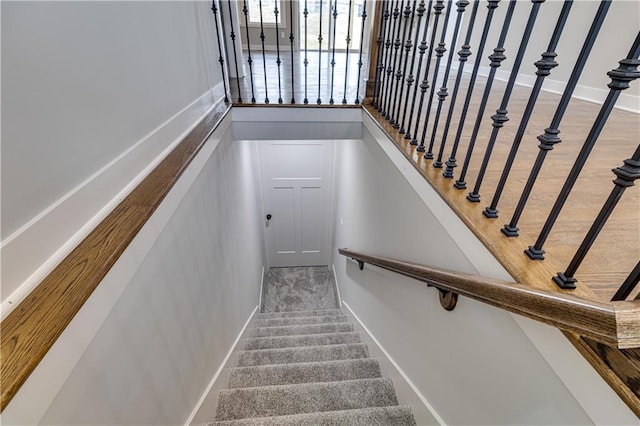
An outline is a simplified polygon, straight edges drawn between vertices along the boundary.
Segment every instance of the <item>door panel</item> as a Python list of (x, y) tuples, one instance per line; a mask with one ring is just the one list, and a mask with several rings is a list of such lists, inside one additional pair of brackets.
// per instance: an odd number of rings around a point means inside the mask
[(333, 141), (265, 141), (260, 143), (260, 150), (263, 184), (264, 215), (271, 214), (271, 219), (265, 222), (265, 229), (268, 267), (328, 265), (330, 260), (329, 246), (330, 242), (330, 235), (333, 159)]
[[(272, 168), (272, 178), (276, 180), (293, 179), (298, 179), (302, 178), (309, 179), (314, 178), (321, 179), (323, 171), (322, 169), (323, 145), (317, 143), (309, 144), (285, 144), (282, 142), (274, 142), (269, 149), (269, 161)], [(277, 166), (274, 170), (273, 166)]]
[(295, 253), (296, 247), (295, 222), (295, 188), (291, 186), (289, 187), (276, 187), (272, 188), (271, 195), (273, 199), (273, 207), (270, 211), (273, 217), (270, 221), (270, 226), (273, 226), (278, 231), (273, 233), (275, 237), (274, 246), (277, 253)]
[(321, 236), (323, 220), (321, 216), (322, 212), (322, 187), (317, 186), (315, 187), (302, 187), (301, 190), (301, 249), (303, 253), (320, 253), (322, 246), (322, 240)]

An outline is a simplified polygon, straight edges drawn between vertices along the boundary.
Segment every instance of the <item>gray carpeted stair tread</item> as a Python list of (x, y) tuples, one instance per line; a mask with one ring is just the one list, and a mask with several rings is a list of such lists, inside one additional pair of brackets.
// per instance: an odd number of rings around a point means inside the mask
[(285, 318), (302, 317), (317, 316), (336, 315), (340, 315), (344, 312), (340, 309), (324, 309), (322, 310), (306, 310), (298, 311), (276, 312), (264, 312), (256, 314), (256, 318), (260, 319), (271, 318)]
[(314, 346), (342, 344), (360, 343), (361, 339), (359, 333), (353, 332), (343, 332), (339, 333), (330, 333), (306, 335), (288, 336), (275, 336), (256, 338), (248, 338), (243, 341), (240, 347), (246, 350), (252, 350), (295, 347)]
[(328, 267), (304, 268), (303, 267), (271, 269), (265, 276), (261, 305), (263, 312), (256, 315), (250, 329), (238, 345), (237, 366), (229, 370), (229, 387), (219, 393), (215, 422), (209, 425), (229, 426), (416, 426), (409, 406), (399, 406), (392, 382), (381, 377), (381, 369), (378, 360), (370, 358), (368, 348), (354, 328), (345, 311), (340, 309), (332, 273)]
[(335, 382), (298, 384), (278, 386), (255, 387), (224, 390), (220, 392), (216, 420), (230, 420), (257, 417), (279, 416), (283, 415), (341, 410), (398, 405), (396, 396), (391, 380), (378, 378)]
[(367, 359), (344, 360), (270, 365), (235, 368), (231, 370), (228, 388), (237, 388), (319, 382), (326, 382), (361, 379), (380, 378), (381, 374), (379, 363), (376, 359)]
[(375, 407), (360, 409), (321, 412), (291, 415), (255, 418), (216, 422), (215, 426), (417, 426), (410, 407), (403, 405), (401, 406)]
[(239, 352), (238, 361), (238, 366), (243, 367), (274, 364), (283, 364), (353, 359), (369, 358), (369, 353), (367, 345), (359, 343), (356, 344), (309, 346), (291, 348), (265, 349), (245, 351)]
[(325, 316), (293, 317), (294, 318), (276, 318), (258, 319), (255, 323), (255, 327), (269, 327), (278, 326), (301, 325), (317, 324), (336, 323), (347, 322), (348, 320), (345, 315), (327, 315)]
[(273, 336), (296, 335), (319, 334), (342, 332), (350, 332), (354, 331), (353, 326), (350, 322), (344, 322), (340, 323), (320, 324), (269, 327), (257, 327), (252, 329), (248, 337), (264, 337)]

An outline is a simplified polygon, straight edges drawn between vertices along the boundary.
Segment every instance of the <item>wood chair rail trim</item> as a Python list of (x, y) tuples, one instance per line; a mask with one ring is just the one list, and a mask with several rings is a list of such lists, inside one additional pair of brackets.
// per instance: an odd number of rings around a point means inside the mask
[(201, 120), (196, 126), (168, 155), (49, 275), (0, 323), (1, 332), (0, 341), (0, 412), (4, 409), (115, 263), (150, 217), (226, 115), (230, 109), (229, 105), (219, 102)]
[(364, 253), (343, 248), (338, 252), (347, 257), (419, 280), (437, 288), (453, 292), (508, 311), (519, 314), (556, 327), (568, 331), (587, 337), (604, 344), (620, 348), (632, 348), (640, 346), (640, 304), (633, 302), (601, 302), (559, 292), (552, 292), (520, 283), (512, 283), (428, 266)]

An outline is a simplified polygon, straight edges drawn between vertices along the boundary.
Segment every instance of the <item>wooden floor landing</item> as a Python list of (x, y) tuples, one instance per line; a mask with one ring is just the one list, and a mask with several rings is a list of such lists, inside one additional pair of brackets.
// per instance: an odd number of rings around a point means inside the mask
[[(510, 121), (501, 129), (480, 192), (482, 200), (478, 203), (469, 202), (466, 197), (474, 185), (492, 128), (491, 117), (499, 105), (506, 83), (495, 80), (466, 177), (467, 190), (460, 190), (453, 187), (462, 167), (486, 79), (479, 77), (473, 94), (457, 156), (458, 165), (453, 180), (442, 177), (443, 169), (436, 168), (401, 135), (369, 104), (364, 107), (374, 117), (402, 151), (517, 281), (537, 287), (561, 291), (551, 280), (552, 276), (565, 269), (613, 187), (611, 169), (622, 165), (622, 161), (630, 157), (640, 141), (640, 115), (620, 110), (614, 110), (576, 184), (545, 245), (545, 261), (530, 260), (523, 252), (529, 245), (533, 245), (589, 131), (600, 108), (598, 104), (576, 99), (571, 101), (560, 127), (562, 141), (548, 155), (519, 223), (520, 237), (508, 238), (499, 231), (503, 225), (509, 222), (539, 149), (537, 138), (549, 125), (561, 96), (547, 92), (541, 93), (498, 207), (499, 219), (488, 219), (481, 213), (490, 203), (530, 93), (530, 88), (516, 85), (508, 107)], [(640, 258), (640, 187), (628, 188), (577, 273), (578, 287), (573, 294), (608, 302)], [(464, 80), (457, 100), (443, 161), (449, 156), (457, 128), (467, 86)], [(437, 156), (450, 99), (444, 103), (433, 153)], [(437, 102), (435, 95), (426, 141), (428, 146)], [(634, 298), (640, 289), (636, 289), (629, 298)]]

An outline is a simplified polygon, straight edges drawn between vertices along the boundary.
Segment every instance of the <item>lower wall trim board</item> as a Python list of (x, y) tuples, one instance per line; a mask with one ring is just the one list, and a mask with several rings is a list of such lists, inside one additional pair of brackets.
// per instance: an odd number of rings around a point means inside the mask
[[(115, 208), (195, 127), (206, 115), (223, 101), (223, 88), (220, 82), (145, 136), (121, 154), (0, 243), (3, 265), (2, 276), (4, 297), (0, 310), (0, 315), (3, 319)], [(79, 229), (72, 224), (83, 223)]]
[(259, 292), (259, 300), (258, 309), (262, 309), (263, 288), (263, 287), (265, 271), (265, 267), (263, 265), (262, 270), (261, 279)]
[[(190, 426), (195, 417), (214, 386), (220, 375), (225, 368), (227, 363), (235, 350), (246, 329), (252, 320), (261, 305), (258, 304), (251, 313), (236, 338), (230, 349), (212, 378), (204, 392), (185, 423), (185, 426)], [(264, 267), (263, 269), (263, 277), (264, 275)], [(261, 290), (262, 288), (262, 281), (261, 283)]]
[(372, 340), (409, 386), (425, 407), (440, 425), (446, 426), (446, 424), (442, 418), (438, 414), (433, 407), (410, 379), (381, 344), (350, 307), (346, 301), (342, 301), (342, 303), (365, 331)]
[(337, 275), (335, 267), (335, 264), (333, 264), (331, 265), (334, 277), (335, 284), (336, 286), (336, 290), (338, 299), (338, 303), (340, 307), (343, 303), (340, 292), (339, 288)]

